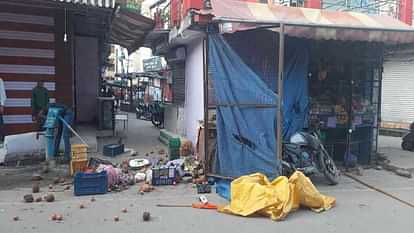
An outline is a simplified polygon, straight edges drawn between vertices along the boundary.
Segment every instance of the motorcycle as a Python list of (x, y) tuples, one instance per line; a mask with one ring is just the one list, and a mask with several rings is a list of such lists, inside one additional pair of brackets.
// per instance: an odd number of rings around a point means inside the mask
[(312, 130), (308, 132), (303, 131), (295, 133), (288, 142), (283, 143), (283, 152), (282, 169), (284, 175), (289, 176), (296, 171), (301, 171), (308, 177), (318, 173), (322, 173), (331, 185), (337, 185), (340, 173), (333, 160), (328, 153), (320, 139), (319, 134), (317, 130)]
[(164, 109), (163, 105), (160, 101), (156, 101), (150, 104), (146, 104), (142, 102), (138, 103), (137, 107), (136, 108), (136, 118), (138, 119), (142, 119), (147, 121), (151, 121), (154, 126), (158, 128), (162, 128), (164, 124)]
[(401, 146), (403, 150), (410, 151), (414, 151), (414, 122), (412, 123), (411, 123), (409, 132), (402, 137), (402, 141)]

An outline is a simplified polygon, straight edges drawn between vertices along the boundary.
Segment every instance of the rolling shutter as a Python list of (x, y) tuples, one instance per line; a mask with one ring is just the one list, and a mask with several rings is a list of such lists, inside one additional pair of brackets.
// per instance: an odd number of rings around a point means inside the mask
[(414, 57), (395, 57), (387, 60), (384, 64), (382, 95), (382, 120), (387, 122), (410, 123), (414, 121), (414, 90), (413, 92), (414, 84)]
[(172, 89), (173, 103), (176, 104), (184, 104), (185, 100), (185, 65), (184, 61), (179, 63), (175, 63), (171, 64), (172, 72), (172, 80), (173, 78)]
[(46, 88), (50, 91), (51, 102), (54, 102), (55, 90), (55, 23), (54, 16), (44, 10), (37, 10), (25, 8), (9, 7), (0, 4), (0, 78), (4, 80), (7, 98), (4, 119), (6, 134), (13, 134), (35, 130), (31, 115), (31, 91), (38, 80), (44, 80)]

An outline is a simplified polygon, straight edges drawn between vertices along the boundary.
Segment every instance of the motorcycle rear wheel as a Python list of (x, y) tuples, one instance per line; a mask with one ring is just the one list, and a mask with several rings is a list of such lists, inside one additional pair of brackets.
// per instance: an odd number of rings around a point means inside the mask
[(402, 149), (408, 151), (413, 151), (414, 147), (413, 149), (413, 144), (411, 142), (407, 141), (403, 141), (401, 145)]
[(336, 166), (333, 159), (332, 159), (324, 148), (322, 148), (322, 149), (318, 156), (319, 156), (320, 166), (321, 171), (324, 175), (328, 181), (330, 185), (334, 185), (338, 184), (339, 180), (340, 173), (338, 168)]

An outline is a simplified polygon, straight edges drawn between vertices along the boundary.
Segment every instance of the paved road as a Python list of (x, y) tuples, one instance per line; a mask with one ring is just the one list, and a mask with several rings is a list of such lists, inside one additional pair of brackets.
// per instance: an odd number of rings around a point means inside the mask
[[(162, 232), (177, 233), (189, 232), (220, 233), (287, 232), (291, 233), (302, 232), (326, 232), (347, 233), (351, 232), (378, 233), (390, 233), (411, 232), (414, 227), (414, 209), (367, 188), (343, 176), (339, 185), (335, 186), (328, 186), (319, 181), (315, 181), (321, 192), (337, 197), (337, 206), (331, 210), (320, 214), (314, 213), (308, 210), (300, 210), (291, 214), (284, 222), (274, 222), (266, 218), (259, 217), (245, 218), (222, 214), (209, 210), (200, 210), (188, 208), (160, 208), (155, 205), (164, 203), (188, 204), (196, 201), (197, 197), (196, 192), (191, 185), (183, 185), (158, 188), (152, 193), (143, 195), (138, 195), (136, 186), (121, 193), (113, 193), (96, 197), (96, 202), (91, 202), (89, 197), (74, 197), (70, 191), (56, 193), (57, 201), (53, 203), (38, 203), (28, 204), (22, 203), (21, 198), (23, 194), (31, 192), (28, 186), (17, 187), (10, 190), (0, 191), (0, 232), (36, 232), (45, 233), (52, 232), (67, 233), (71, 232), (94, 233), (127, 233), (131, 232), (154, 233)], [(361, 179), (409, 201), (414, 203), (414, 180), (397, 176), (385, 171), (371, 170), (364, 170)], [(380, 138), (392, 162), (398, 163), (402, 160), (404, 165), (408, 168), (414, 167), (414, 153), (406, 153), (399, 150), (397, 140), (390, 138)], [(49, 220), (49, 216), (55, 212), (64, 214), (64, 222), (56, 223)], [(151, 222), (142, 222), (142, 211), (150, 211), (153, 217)], [(222, 204), (227, 202), (214, 194), (208, 196), (210, 201)], [(115, 214), (121, 218), (119, 222), (112, 221)], [(12, 216), (18, 216), (22, 219), (16, 222), (12, 220)], [(81, 210), (78, 205), (85, 202), (86, 208)], [(128, 213), (121, 213), (121, 208), (128, 208)], [(46, 190), (45, 185), (42, 190)]]

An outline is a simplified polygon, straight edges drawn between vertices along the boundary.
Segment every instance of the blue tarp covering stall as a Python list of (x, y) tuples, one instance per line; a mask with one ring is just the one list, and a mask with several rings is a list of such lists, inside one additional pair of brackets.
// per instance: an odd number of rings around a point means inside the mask
[[(260, 172), (272, 179), (280, 175), (280, 162), (276, 157), (276, 114), (277, 108), (256, 108), (252, 106), (244, 106), (248, 104), (276, 105), (278, 96), (275, 92), (277, 76), (277, 48), (270, 50), (268, 45), (276, 47), (277, 37), (272, 33), (274, 39), (262, 44), (259, 40), (264, 37), (243, 35), (237, 33), (225, 38), (221, 34), (209, 34), (209, 71), (212, 77), (217, 107), (217, 156), (214, 170), (218, 174), (225, 176), (237, 177), (251, 173)], [(294, 40), (286, 46), (284, 87), (285, 93), (283, 103), (284, 123), (283, 130), (284, 138), (288, 137), (305, 126), (308, 104), (308, 84), (307, 71), (309, 60), (307, 44), (302, 40)]]

